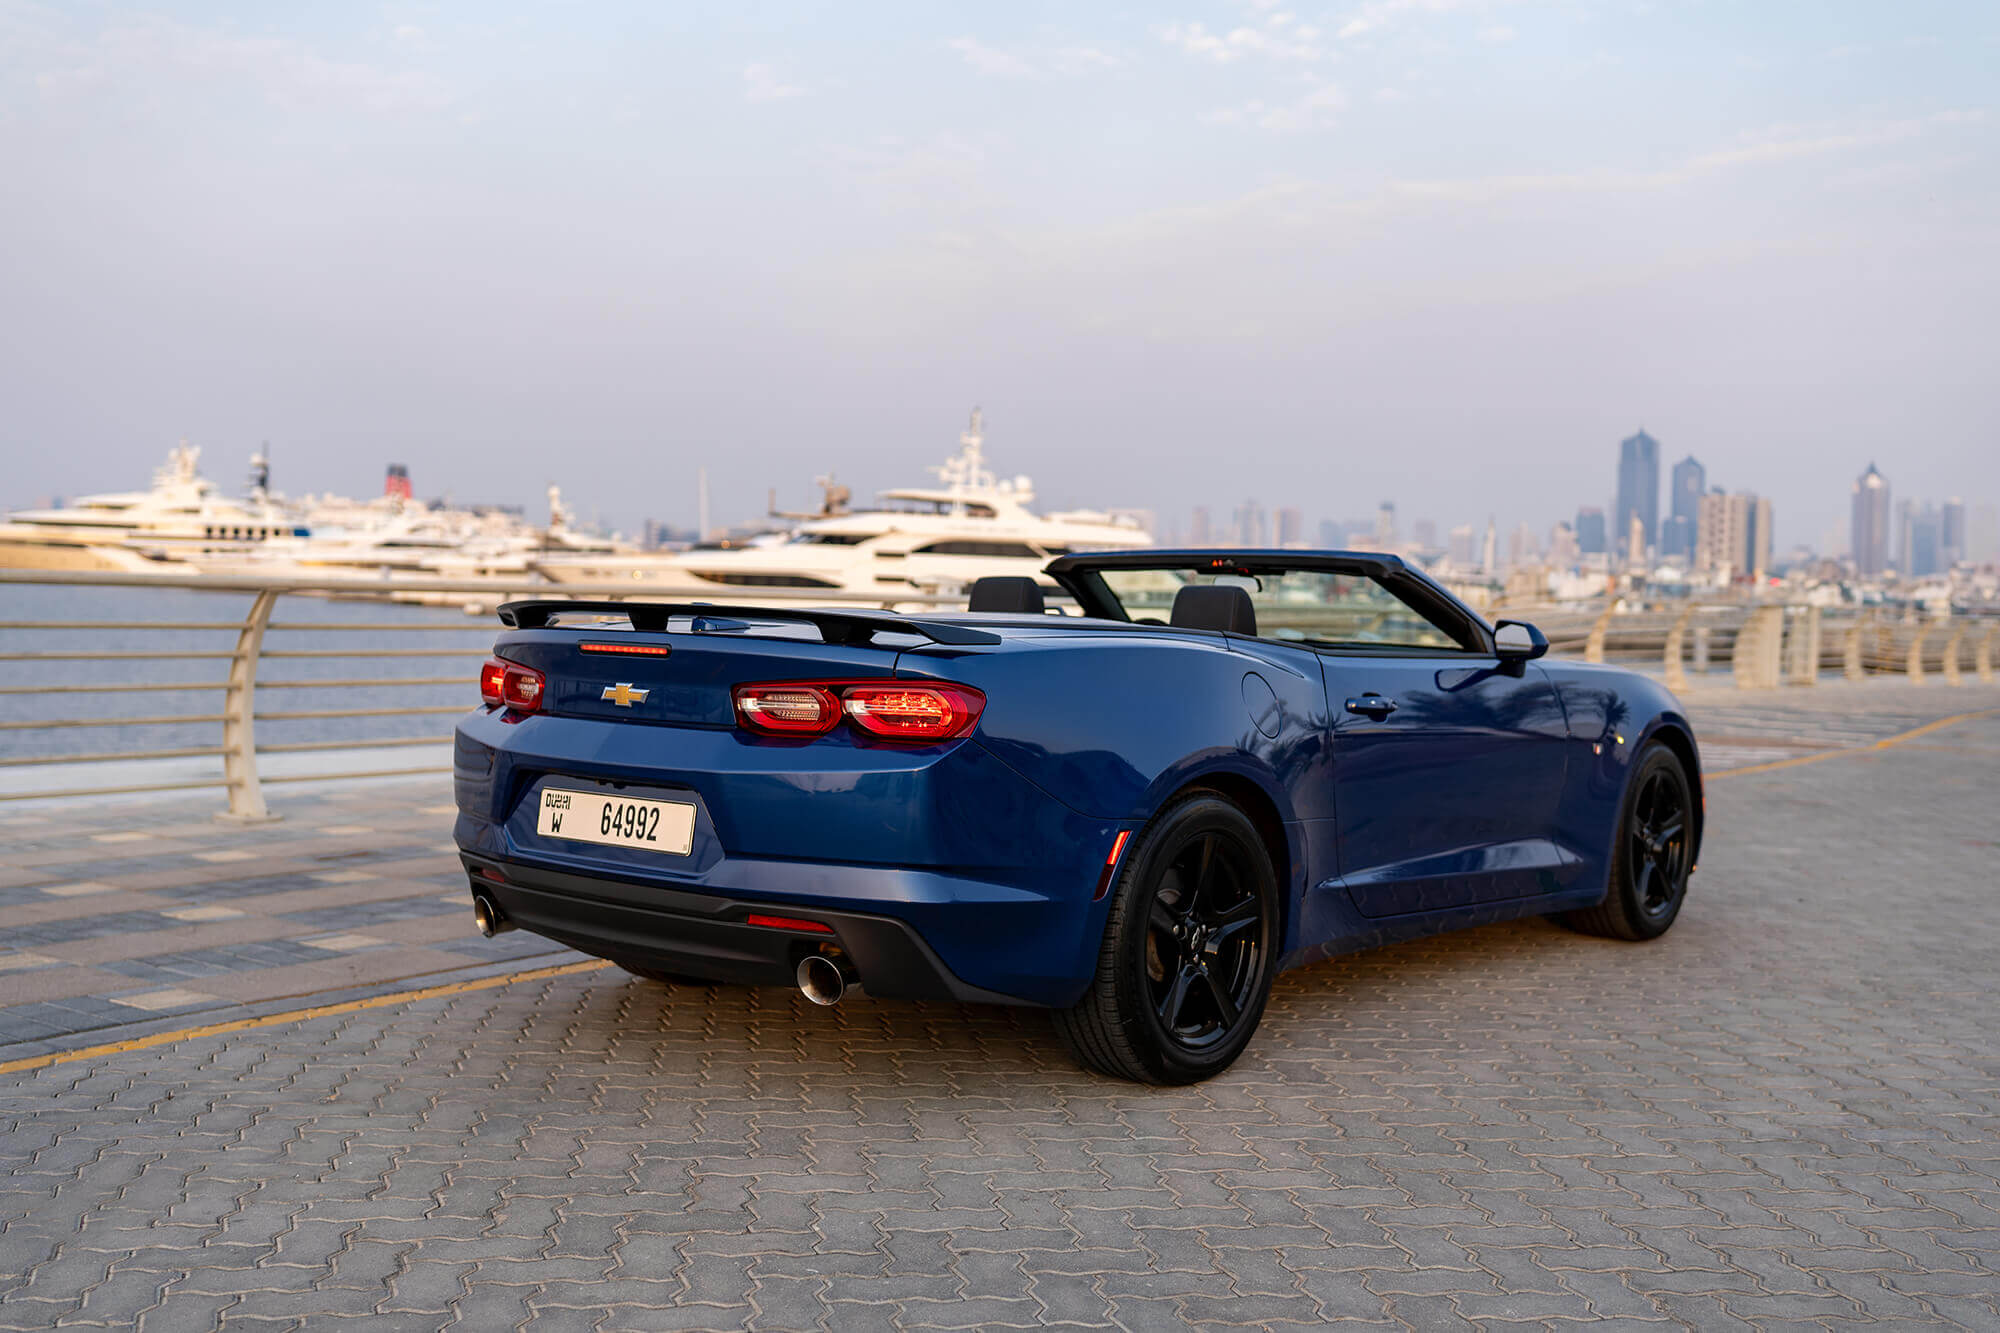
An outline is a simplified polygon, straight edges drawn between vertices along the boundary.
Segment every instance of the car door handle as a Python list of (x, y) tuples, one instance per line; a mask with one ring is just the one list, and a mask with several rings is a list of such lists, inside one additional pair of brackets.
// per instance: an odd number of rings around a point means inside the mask
[(1396, 709), (1398, 705), (1394, 700), (1375, 694), (1370, 694), (1357, 698), (1348, 698), (1345, 703), (1346, 711), (1353, 714), (1364, 715), (1379, 720), (1386, 717)]

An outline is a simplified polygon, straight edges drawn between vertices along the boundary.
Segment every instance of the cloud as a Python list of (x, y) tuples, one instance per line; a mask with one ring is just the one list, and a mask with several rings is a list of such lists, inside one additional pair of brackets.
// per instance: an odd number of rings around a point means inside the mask
[(944, 43), (981, 76), (1017, 79), (1043, 79), (1054, 75), (1077, 76), (1121, 67), (1124, 62), (1114, 54), (1089, 46), (1068, 46), (1030, 53), (996, 47), (968, 36), (949, 39)]
[(1491, 7), (1495, 0), (1372, 0), (1362, 6), (1337, 29), (1337, 36), (1343, 40), (1354, 39), (1384, 29), (1402, 17), (1411, 13), (1440, 14), (1471, 10), (1485, 11)]
[(1505, 25), (1492, 25), (1479, 30), (1478, 39), (1483, 43), (1494, 45), (1505, 44), (1513, 41), (1517, 34), (1512, 27)]
[(1314, 63), (1325, 56), (1320, 29), (1310, 25), (1292, 26), (1290, 13), (1281, 12), (1268, 18), (1264, 27), (1240, 26), (1223, 33), (1212, 32), (1202, 22), (1168, 24), (1157, 32), (1161, 40), (1190, 56), (1224, 64), (1251, 57), (1294, 63)]
[(761, 63), (750, 63), (743, 67), (744, 93), (745, 99), (750, 102), (767, 102), (785, 100), (805, 96), (808, 90), (803, 86), (785, 83), (773, 66)]
[(191, 75), (203, 83), (231, 81), (249, 85), (274, 104), (288, 107), (320, 102), (380, 113), (445, 110), (455, 99), (444, 83), (430, 72), (327, 59), (294, 39), (233, 34), (147, 17), (107, 28), (90, 41), (68, 45), (61, 62), (36, 74), (37, 88), (51, 95), (105, 86), (144, 87), (156, 83), (163, 74)]
[(987, 45), (971, 37), (960, 37), (947, 40), (946, 45), (957, 53), (977, 72), (988, 77), (1025, 78), (1037, 77), (1037, 71), (1020, 57), (1010, 52)]
[(1247, 126), (1274, 132), (1294, 133), (1329, 127), (1348, 102), (1343, 92), (1337, 85), (1325, 84), (1314, 88), (1292, 102), (1273, 105), (1257, 98), (1238, 106), (1209, 113), (1203, 118), (1211, 123)]

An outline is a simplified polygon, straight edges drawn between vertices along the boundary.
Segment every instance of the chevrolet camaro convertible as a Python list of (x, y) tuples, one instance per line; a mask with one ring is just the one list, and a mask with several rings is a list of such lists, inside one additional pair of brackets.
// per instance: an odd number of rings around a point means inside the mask
[(871, 995), (1046, 1006), (1075, 1057), (1102, 1073), (1161, 1084), (1195, 1081), (1227, 1068), (1253, 1037), (1277, 971), (1382, 943), (1538, 913), (1623, 941), (1661, 936), (1679, 913), (1702, 835), (1701, 777), (1692, 729), (1668, 690), (1627, 671), (1543, 659), (1547, 640), (1529, 624), (1487, 621), (1399, 558), (1372, 554), (1199, 551), (1066, 555), (1046, 570), (1080, 614), (1054, 614), (1034, 579), (981, 579), (962, 614), (564, 601), (510, 602), (476, 710), (456, 727), (456, 832), (482, 931), (526, 928), (661, 982), (793, 984), (824, 1005), (857, 984)]

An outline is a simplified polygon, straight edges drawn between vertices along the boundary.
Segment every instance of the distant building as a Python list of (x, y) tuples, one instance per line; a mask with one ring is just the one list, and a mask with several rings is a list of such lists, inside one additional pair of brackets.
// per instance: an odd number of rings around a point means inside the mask
[(1961, 499), (1954, 497), (1944, 503), (1940, 511), (1939, 555), (1942, 568), (1947, 570), (1969, 558), (1969, 551), (1966, 506)]
[(1524, 521), (1516, 527), (1510, 535), (1508, 543), (1508, 568), (1516, 570), (1536, 566), (1541, 562), (1538, 538), (1532, 526)]
[(1941, 522), (1937, 507), (1927, 503), (1920, 505), (1915, 500), (1907, 500), (1899, 507), (1900, 523), (1897, 568), (1904, 576), (1915, 578), (1933, 575), (1943, 571), (1940, 555)]
[(1413, 524), (1413, 541), (1418, 548), (1428, 551), (1437, 549), (1437, 525), (1433, 519), (1417, 519)]
[(1490, 575), (1498, 572), (1497, 545), (1497, 535), (1495, 521), (1490, 515), (1486, 527), (1481, 552), (1480, 569)]
[(1977, 565), (1988, 565), (2000, 560), (2000, 512), (1993, 504), (1981, 504), (1972, 509), (1967, 528), (1967, 559)]
[(1189, 533), (1189, 543), (1191, 547), (1206, 547), (1212, 544), (1213, 539), (1210, 512), (1206, 506), (1195, 506), (1192, 512)]
[(1578, 565), (1580, 553), (1574, 531), (1570, 525), (1559, 520), (1552, 529), (1547, 554), (1547, 563), (1552, 568), (1562, 570), (1574, 569)]
[(1275, 510), (1276, 544), (1282, 548), (1303, 544), (1304, 524), (1302, 513), (1298, 508), (1286, 506)]
[(1345, 548), (1346, 534), (1345, 526), (1340, 522), (1329, 519), (1322, 519), (1318, 526), (1320, 548), (1326, 550), (1339, 550)]
[(1270, 543), (1266, 512), (1261, 504), (1253, 499), (1246, 499), (1235, 511), (1234, 522), (1233, 545), (1245, 548), (1267, 547)]
[(1699, 503), (1706, 488), (1706, 475), (1704, 466), (1691, 455), (1673, 466), (1669, 489), (1669, 514), (1661, 523), (1658, 541), (1659, 554), (1664, 558), (1687, 558), (1693, 555), (1698, 522)]
[(1460, 525), (1451, 529), (1448, 535), (1447, 557), (1453, 569), (1461, 572), (1472, 569), (1478, 561), (1478, 549), (1474, 529), (1469, 525)]
[(1379, 507), (1376, 516), (1373, 538), (1375, 549), (1382, 551), (1392, 550), (1398, 543), (1399, 536), (1395, 504), (1391, 501), (1383, 501)]
[(1730, 581), (1746, 577), (1761, 581), (1771, 568), (1772, 544), (1772, 521), (1770, 500), (1745, 491), (1728, 495), (1718, 488), (1703, 496), (1698, 511), (1695, 568), (1700, 572), (1717, 574)]
[[(1643, 548), (1657, 541), (1660, 482), (1658, 441), (1642, 430), (1621, 442), (1615, 515), (1616, 531), (1623, 551), (1629, 560), (1637, 561), (1644, 556)], [(1635, 516), (1641, 533), (1640, 550), (1632, 550), (1630, 534)]]
[(1851, 518), (1849, 532), (1852, 557), (1858, 574), (1864, 577), (1880, 576), (1889, 566), (1890, 516), (1890, 485), (1872, 462), (1853, 485)]
[(1574, 526), (1579, 552), (1585, 555), (1601, 555), (1607, 552), (1606, 514), (1601, 508), (1593, 507), (1579, 508)]

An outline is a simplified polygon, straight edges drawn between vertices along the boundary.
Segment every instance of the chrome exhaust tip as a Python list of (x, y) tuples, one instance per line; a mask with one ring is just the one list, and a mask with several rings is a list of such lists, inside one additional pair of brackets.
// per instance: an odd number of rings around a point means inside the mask
[(482, 892), (474, 892), (473, 897), (473, 913), (476, 928), (483, 937), (490, 938), (516, 928), (514, 924), (488, 895)]
[(805, 998), (816, 1005), (831, 1006), (838, 1004), (856, 980), (853, 967), (842, 958), (838, 959), (824, 954), (813, 954), (801, 959), (795, 973), (798, 986)]

